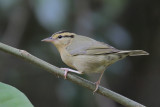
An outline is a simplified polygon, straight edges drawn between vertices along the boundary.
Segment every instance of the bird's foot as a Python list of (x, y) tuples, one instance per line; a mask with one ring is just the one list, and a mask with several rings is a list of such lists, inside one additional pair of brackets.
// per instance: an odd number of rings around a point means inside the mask
[(67, 73), (69, 72), (73, 72), (78, 74), (82, 74), (83, 73), (72, 69), (66, 68), (60, 68), (65, 71), (64, 75), (64, 79), (68, 78), (67, 77)]
[(96, 87), (94, 91), (92, 92), (95, 93), (97, 91), (100, 83), (99, 79), (97, 82), (95, 82)]
[(68, 78), (67, 77), (67, 74), (69, 70), (68, 68), (60, 68), (65, 71), (64, 75), (64, 79)]

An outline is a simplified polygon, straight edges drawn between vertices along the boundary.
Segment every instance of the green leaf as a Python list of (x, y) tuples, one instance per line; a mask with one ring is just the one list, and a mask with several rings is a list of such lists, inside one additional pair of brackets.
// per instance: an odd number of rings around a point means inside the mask
[(26, 96), (20, 91), (12, 86), (5, 84), (1, 82), (0, 83), (0, 107), (33, 107), (33, 106)]

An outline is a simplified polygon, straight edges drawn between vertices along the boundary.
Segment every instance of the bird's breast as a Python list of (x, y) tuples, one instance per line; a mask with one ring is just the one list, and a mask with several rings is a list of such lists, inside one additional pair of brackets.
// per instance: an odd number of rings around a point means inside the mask
[(68, 53), (66, 49), (61, 49), (59, 50), (62, 61), (67, 65), (73, 68), (75, 68), (73, 65), (73, 56)]

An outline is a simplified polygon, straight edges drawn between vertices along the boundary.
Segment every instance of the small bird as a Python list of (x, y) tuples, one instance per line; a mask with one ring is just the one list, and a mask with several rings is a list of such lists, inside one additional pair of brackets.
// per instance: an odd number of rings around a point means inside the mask
[(98, 89), (98, 87), (99, 85), (104, 72), (108, 66), (116, 62), (117, 61), (122, 59), (128, 56), (135, 56), (144, 55), (148, 55), (150, 54), (145, 51), (141, 50), (119, 50), (109, 45), (102, 42), (97, 41), (88, 37), (79, 35), (68, 31), (61, 31), (54, 33), (52, 36), (42, 40), (42, 41), (49, 42), (50, 42), (55, 45), (59, 52), (62, 60), (65, 64), (77, 70), (75, 70), (67, 68), (60, 68), (63, 69), (65, 71), (64, 78), (66, 79), (68, 71), (73, 72), (78, 74), (89, 73), (101, 73), (101, 74), (98, 80), (95, 84), (96, 84), (96, 87), (94, 91), (95, 93)]

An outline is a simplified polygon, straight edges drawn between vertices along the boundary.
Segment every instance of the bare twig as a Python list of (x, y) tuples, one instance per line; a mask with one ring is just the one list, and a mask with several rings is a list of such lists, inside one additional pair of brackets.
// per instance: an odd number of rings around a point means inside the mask
[[(57, 75), (63, 77), (64, 77), (64, 71), (59, 68), (44, 61), (38, 58), (23, 50), (20, 50), (4, 44), (2, 43), (0, 43), (0, 50), (10, 54), (14, 55), (34, 64), (47, 71), (55, 75)], [(98, 93), (111, 99), (127, 107), (145, 107), (145, 106), (138, 103), (123, 96), (108, 89), (103, 87), (99, 86), (99, 90), (98, 88), (97, 93)], [(94, 83), (91, 82), (80, 77), (73, 74), (68, 73), (70, 74), (67, 75), (67, 79), (79, 85), (89, 89), (93, 91), (95, 88), (95, 87)]]

